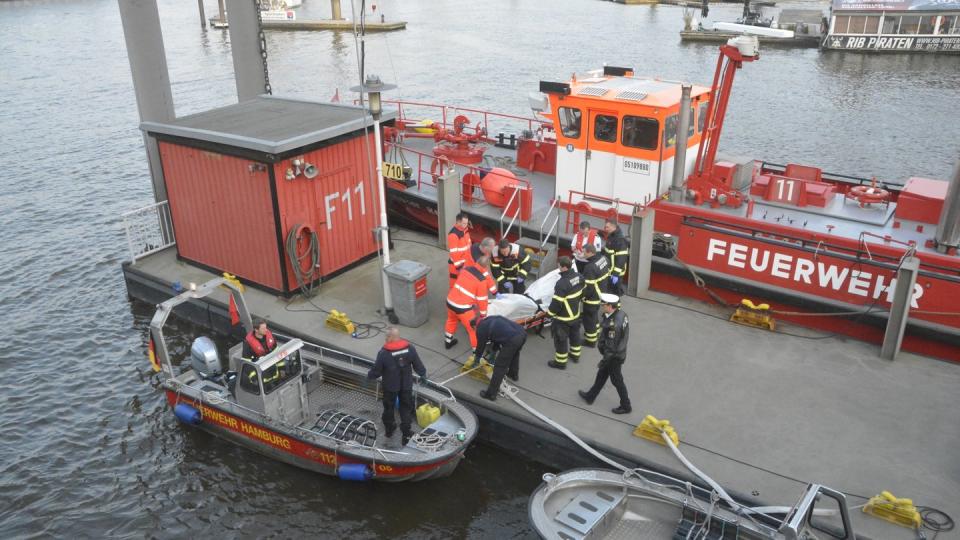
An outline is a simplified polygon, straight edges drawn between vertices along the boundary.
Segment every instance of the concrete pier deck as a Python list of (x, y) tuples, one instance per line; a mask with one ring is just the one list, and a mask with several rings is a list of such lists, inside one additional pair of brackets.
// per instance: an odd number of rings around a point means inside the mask
[[(653, 468), (685, 479), (691, 476), (665, 447), (632, 436), (633, 427), (647, 414), (669, 419), (678, 430), (684, 455), (737, 497), (761, 504), (793, 505), (808, 481), (822, 483), (847, 493), (849, 506), (863, 505), (864, 498), (886, 490), (960, 518), (960, 421), (960, 366), (903, 352), (895, 362), (880, 360), (877, 346), (836, 337), (824, 338), (799, 328), (780, 329), (795, 335), (776, 334), (726, 322), (727, 313), (697, 302), (651, 292), (645, 299), (624, 298), (623, 305), (631, 320), (630, 356), (623, 369), (635, 412), (620, 417), (609, 411), (618, 404), (615, 390), (608, 385), (591, 407), (582, 402), (575, 392), (592, 384), (599, 354), (585, 347), (583, 359), (563, 372), (546, 367), (553, 351), (549, 335), (530, 337), (521, 355), (519, 397), (620, 462)], [(553, 469), (601, 464), (505, 397), (493, 403), (480, 399), (481, 382), (463, 376), (448, 384), (460, 400), (474, 407), (481, 421), (481, 438)], [(430, 321), (418, 328), (401, 328), (404, 336), (416, 344), (434, 382), (452, 377), (470, 353), (465, 334), (459, 330), (460, 344), (445, 352), (442, 337), (447, 286), (445, 256), (433, 236), (401, 231), (394, 235), (393, 260), (414, 259), (434, 267), (428, 278)], [(360, 340), (324, 327), (325, 315), (303, 299), (287, 300), (247, 287), (246, 298), (253, 314), (267, 318), (273, 328), (311, 341), (373, 357), (382, 344), (382, 335)], [(376, 258), (324, 283), (313, 301), (319, 308), (343, 310), (357, 323), (386, 321), (376, 311), (382, 303)], [(153, 304), (174, 295), (170, 283), (203, 282), (214, 275), (177, 259), (174, 247), (123, 266), (130, 296)], [(914, 533), (853, 510), (857, 534), (876, 539), (913, 538)], [(226, 292), (211, 298), (195, 322), (225, 326)]]

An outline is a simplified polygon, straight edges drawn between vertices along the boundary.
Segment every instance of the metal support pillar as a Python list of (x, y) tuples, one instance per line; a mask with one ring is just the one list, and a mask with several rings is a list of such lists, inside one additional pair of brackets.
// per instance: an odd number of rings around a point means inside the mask
[(438, 176), (437, 182), (438, 204), (438, 244), (442, 249), (447, 249), (447, 234), (454, 225), (457, 214), (461, 211), (460, 200), (460, 185), (459, 178), (454, 167), (443, 167), (442, 174)]
[[(119, 0), (118, 3), (139, 114), (141, 121), (169, 122), (175, 119), (175, 112), (157, 4), (157, 0)], [(160, 202), (167, 200), (167, 196), (157, 142), (143, 133), (144, 143), (151, 175), (155, 201)]]
[(239, 102), (251, 99), (266, 92), (265, 59), (261, 56), (260, 43), (260, 28), (258, 23), (257, 4), (250, 0), (228, 0), (227, 8), (229, 15), (229, 30), (237, 93)]
[(649, 290), (652, 259), (652, 252), (655, 212), (652, 208), (643, 208), (633, 213), (631, 224), (627, 292), (628, 296), (644, 296)]
[(198, 4), (200, 20), (202, 29), (206, 29), (207, 25), (207, 20), (206, 20), (204, 4), (204, 0), (198, 0)]
[(900, 350), (911, 305), (920, 262), (917, 257), (909, 257), (904, 260), (896, 276), (896, 283), (880, 354), (883, 359), (895, 360)]
[(341, 0), (331, 0), (331, 11), (333, 20), (343, 20), (341, 9)]

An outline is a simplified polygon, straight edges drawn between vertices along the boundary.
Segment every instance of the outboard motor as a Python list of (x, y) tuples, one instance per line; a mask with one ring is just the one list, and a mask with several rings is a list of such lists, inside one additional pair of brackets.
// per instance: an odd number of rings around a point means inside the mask
[(206, 379), (217, 379), (222, 373), (221, 364), (215, 343), (208, 337), (202, 336), (195, 339), (191, 346), (191, 367), (197, 373), (199, 377)]

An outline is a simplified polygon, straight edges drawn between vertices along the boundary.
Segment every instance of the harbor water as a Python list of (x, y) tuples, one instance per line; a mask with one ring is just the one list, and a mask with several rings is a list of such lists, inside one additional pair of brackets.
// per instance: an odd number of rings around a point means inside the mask
[[(0, 0), (0, 326), (4, 334), (0, 363), (0, 537), (272, 537), (527, 538), (526, 500), (546, 469), (530, 460), (477, 444), (451, 478), (415, 485), (350, 484), (297, 470), (178, 424), (165, 404), (146, 358), (146, 329), (154, 307), (127, 300), (119, 265), (128, 255), (120, 214), (153, 202), (116, 0)], [(407, 31), (367, 37), (367, 70), (401, 86), (388, 97), (528, 114), (526, 96), (543, 80), (559, 80), (605, 64), (633, 66), (638, 73), (709, 84), (716, 64), (716, 45), (681, 45), (682, 7), (628, 6), (594, 0), (519, 1), (387, 0), (377, 3), (377, 16), (408, 21)], [(904, 182), (909, 176), (946, 178), (960, 150), (960, 57), (853, 54), (770, 48), (739, 72), (721, 145), (721, 153), (818, 165), (830, 171)], [(182, 115), (232, 103), (236, 99), (228, 33), (200, 27), (196, 2), (159, 0), (177, 114)], [(354, 98), (348, 89), (359, 81), (353, 34), (273, 32), (267, 34), (270, 76), (276, 94), (321, 100)], [(170, 334), (173, 352), (183, 354), (202, 329), (174, 321)], [(329, 17), (329, 2), (306, 0), (297, 18)], [(740, 6), (715, 5), (710, 16), (728, 21), (737, 17)], [(207, 15), (216, 14), (216, 2), (205, 1)], [(635, 339), (642, 339), (642, 321), (634, 323)]]

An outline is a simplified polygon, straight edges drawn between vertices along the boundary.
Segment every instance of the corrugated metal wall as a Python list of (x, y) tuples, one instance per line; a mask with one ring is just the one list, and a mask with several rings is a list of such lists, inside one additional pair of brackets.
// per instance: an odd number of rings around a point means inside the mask
[[(379, 220), (378, 195), (369, 164), (375, 160), (375, 146), (372, 133), (367, 147), (360, 136), (274, 164), (280, 215), (281, 229), (284, 239), (292, 226), (305, 225), (317, 232), (319, 237), (321, 274), (326, 276), (377, 251), (372, 232)], [(301, 175), (292, 180), (285, 180), (286, 170), (292, 167), (291, 159), (299, 159), (318, 168), (318, 176), (309, 180)], [(297, 287), (292, 268), (286, 260), (290, 289)]]
[(183, 257), (217, 269), (232, 273), (247, 281), (251, 281), (278, 290), (283, 290), (272, 201), (267, 167), (252, 161), (160, 141), (159, 146), (179, 253)]

